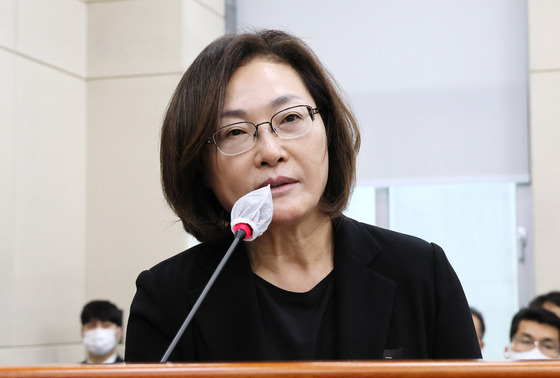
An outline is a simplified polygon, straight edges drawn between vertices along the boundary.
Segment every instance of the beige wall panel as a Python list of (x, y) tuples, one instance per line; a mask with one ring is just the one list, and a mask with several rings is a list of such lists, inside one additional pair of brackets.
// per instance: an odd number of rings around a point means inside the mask
[(529, 0), (529, 25), (530, 59), (530, 65), (532, 70), (541, 70), (560, 69), (560, 29), (560, 1), (556, 0)]
[[(24, 347), (4, 348), (0, 348), (0, 366), (26, 366), (52, 364), (74, 364), (82, 362), (88, 357), (85, 348), (81, 341), (69, 344), (53, 345), (44, 345)], [(75, 326), (74, 330), (79, 336), (81, 327), (79, 318), (76, 318)], [(117, 352), (124, 357), (124, 342), (117, 346)]]
[(17, 121), (16, 140), (15, 262), (14, 279), (14, 317), (11, 322), (13, 346), (68, 342), (77, 340), (75, 329), (76, 317), (84, 297), (85, 213), (85, 82), (81, 80), (23, 58), (18, 58), (16, 64), (17, 78), (16, 117)]
[(86, 70), (86, 5), (82, 2), (75, 0), (17, 0), (17, 50), (23, 54), (84, 78)]
[(125, 311), (125, 322), (128, 315), (128, 310), (135, 291), (135, 279), (142, 270), (149, 268), (158, 262), (185, 249), (186, 245), (186, 235), (181, 226), (166, 205), (161, 191), (159, 175), (159, 132), (165, 109), (172, 93), (179, 80), (179, 75), (89, 81), (88, 88), (88, 163), (86, 293), (87, 299), (106, 298), (113, 301)]
[(50, 364), (54, 363), (69, 364), (79, 363), (85, 359), (84, 347), (77, 343), (73, 345), (64, 345), (42, 346), (27, 347), (23, 348), (19, 347), (4, 350), (0, 350), (0, 365), (21, 366), (26, 366)]
[(560, 289), (560, 282), (558, 271), (560, 264), (560, 170), (560, 72), (553, 73), (531, 73), (531, 141), (534, 208), (535, 250), (535, 287), (537, 293)]
[(2, 46), (11, 49), (15, 49), (15, 32), (16, 26), (15, 20), (16, 4), (16, 0), (0, 0), (0, 46)]
[(15, 140), (15, 55), (0, 49), (0, 175), (0, 241), (0, 298), (1, 307), (0, 324), (0, 347), (11, 345), (11, 324), (13, 320), (12, 310), (13, 306), (14, 284), (15, 237), (14, 236), (15, 225), (14, 221), (15, 215), (15, 155), (16, 151)]
[[(182, 46), (183, 56), (183, 71), (187, 68), (201, 51), (211, 42), (225, 33), (225, 23), (224, 19), (225, 7), (225, 1), (207, 1), (183, 0), (184, 4), (183, 9), (183, 42)], [(217, 11), (221, 8), (221, 12)]]
[(181, 68), (181, 0), (137, 0), (133, 1), (123, 1), (92, 3), (88, 3), (88, 77), (93, 78), (100, 77), (178, 72)]

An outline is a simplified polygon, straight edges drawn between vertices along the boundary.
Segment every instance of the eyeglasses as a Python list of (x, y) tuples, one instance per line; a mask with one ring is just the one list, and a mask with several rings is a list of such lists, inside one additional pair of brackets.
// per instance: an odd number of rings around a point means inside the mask
[(512, 342), (512, 346), (514, 350), (521, 352), (529, 351), (536, 347), (538, 347), (544, 355), (552, 358), (556, 358), (560, 357), (560, 345), (555, 341), (546, 339), (542, 340), (535, 340), (529, 336), (518, 336), (513, 338)]
[(221, 153), (228, 156), (237, 155), (247, 151), (256, 145), (258, 134), (258, 127), (265, 124), (270, 125), (271, 131), (276, 135), (285, 139), (294, 139), (305, 135), (310, 131), (315, 117), (319, 112), (318, 108), (313, 108), (307, 105), (297, 105), (282, 110), (274, 114), (269, 122), (264, 122), (256, 124), (249, 122), (238, 122), (221, 127), (212, 137), (205, 142), (208, 144), (214, 144)]

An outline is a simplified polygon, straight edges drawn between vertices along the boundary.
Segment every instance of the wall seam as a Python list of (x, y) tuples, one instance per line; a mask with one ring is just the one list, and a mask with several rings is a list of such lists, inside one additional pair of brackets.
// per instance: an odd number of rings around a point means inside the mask
[(59, 67), (28, 55), (22, 53), (14, 49), (3, 46), (0, 46), (0, 50), (3, 50), (13, 54), (16, 56), (38, 64), (75, 78), (82, 80), (86, 80), (86, 77), (77, 74)]

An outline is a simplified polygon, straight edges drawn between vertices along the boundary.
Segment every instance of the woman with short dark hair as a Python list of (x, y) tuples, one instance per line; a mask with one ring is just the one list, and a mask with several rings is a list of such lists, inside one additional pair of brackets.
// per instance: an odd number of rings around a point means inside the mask
[(169, 203), (183, 223), (185, 230), (202, 242), (211, 243), (229, 236), (229, 212), (222, 207), (211, 190), (201, 182), (206, 175), (206, 151), (219, 152), (208, 148), (206, 141), (210, 139), (220, 121), (219, 116), (223, 105), (226, 87), (233, 72), (255, 57), (261, 57), (291, 66), (298, 74), (316, 103), (324, 123), (329, 143), (329, 179), (320, 203), (322, 210), (333, 219), (341, 216), (348, 202), (355, 179), (356, 157), (361, 142), (356, 120), (342, 96), (336, 83), (311, 50), (299, 39), (285, 33), (274, 31), (267, 31), (255, 34), (226, 35), (218, 39), (205, 49), (189, 68), (180, 82), (172, 98), (163, 124), (161, 146), (161, 168), (164, 193)]
[(225, 266), (170, 357), (170, 361), (218, 361), (459, 358), (481, 358), (469, 308), (458, 279), (440, 247), (416, 238), (367, 225), (343, 216), (354, 184), (360, 138), (356, 120), (332, 77), (305, 43), (286, 32), (268, 30), (222, 37), (210, 44), (186, 71), (172, 98), (162, 127), (161, 146), (162, 183), (166, 198), (187, 231), (202, 243), (140, 274), (128, 321), (126, 361), (159, 361), (232, 241), (229, 212), (240, 197), (259, 188), (270, 186), (273, 202), (273, 218), (266, 232), (254, 241), (242, 243)]

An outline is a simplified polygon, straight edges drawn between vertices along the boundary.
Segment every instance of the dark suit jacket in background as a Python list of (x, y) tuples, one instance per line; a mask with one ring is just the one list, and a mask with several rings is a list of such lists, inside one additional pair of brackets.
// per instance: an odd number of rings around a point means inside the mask
[[(334, 225), (334, 268), (337, 359), (372, 359), (395, 358), (418, 359), (475, 359), (481, 356), (470, 312), (461, 284), (440, 247), (417, 238), (357, 222), (349, 218), (344, 218)], [(125, 358), (127, 362), (159, 362), (229, 245), (214, 247), (201, 244), (162, 262), (149, 270), (142, 272), (137, 279), (137, 291), (131, 306), (127, 332)], [(267, 342), (259, 331), (260, 320), (253, 275), (245, 249), (241, 246), (234, 252), (172, 354), (168, 361), (259, 361), (267, 358), (262, 353)]]

